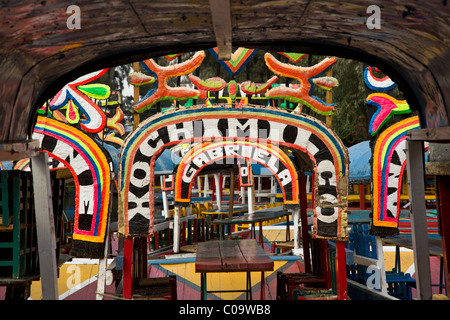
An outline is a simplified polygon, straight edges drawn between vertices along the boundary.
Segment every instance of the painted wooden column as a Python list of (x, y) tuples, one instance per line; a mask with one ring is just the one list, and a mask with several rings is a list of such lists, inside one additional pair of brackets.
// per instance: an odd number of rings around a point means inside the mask
[(248, 214), (252, 214), (254, 211), (254, 199), (253, 194), (254, 190), (254, 186), (249, 186), (247, 187), (248, 193)]
[[(433, 148), (432, 143), (441, 144), (450, 142), (450, 126), (445, 127), (414, 129), (408, 132), (407, 147), (407, 162), (408, 176), (410, 180), (410, 197), (414, 212), (419, 205), (419, 210), (425, 211), (424, 188), (424, 170), (423, 141), (427, 141), (431, 144), (429, 149)], [(415, 262), (420, 259), (421, 265), (416, 267), (416, 271), (418, 283), (418, 299), (432, 299), (431, 283), (429, 258), (425, 259), (425, 255), (428, 255), (428, 242), (423, 234), (427, 235), (426, 220), (425, 212), (420, 215), (413, 215), (412, 224), (413, 245), (415, 256)], [(431, 159), (427, 166), (436, 160), (441, 161), (446, 160), (448, 161), (443, 168), (448, 169), (449, 159), (445, 159), (448, 152), (443, 153), (442, 150), (437, 152), (430, 152), (430, 156), (437, 156), (438, 159)], [(441, 230), (443, 234), (443, 252), (448, 257), (447, 252), (449, 248), (445, 247), (447, 239), (444, 239), (450, 236), (450, 229), (447, 224), (446, 228)], [(427, 174), (434, 175), (441, 175), (437, 172), (431, 172), (431, 168), (427, 168)], [(416, 253), (417, 248), (422, 250)], [(441, 224), (445, 221), (441, 220)], [(417, 183), (421, 184), (418, 187)], [(440, 204), (438, 199), (438, 206)]]
[(177, 205), (176, 205), (174, 209), (173, 232), (173, 249), (174, 253), (179, 253), (180, 247), (180, 217), (181, 207)]
[(169, 206), (167, 194), (167, 191), (162, 191), (163, 207), (164, 212), (164, 216), (166, 219), (169, 218)]
[(412, 141), (407, 138), (407, 171), (409, 182), (409, 195), (411, 203), (411, 222), (412, 240), (414, 255), (414, 261), (416, 270), (417, 288), (417, 296), (419, 300), (432, 300), (431, 282), (428, 239), (425, 200), (425, 194), (424, 155), (423, 141)]
[(231, 169), (230, 172), (230, 179), (229, 198), (229, 212), (228, 216), (231, 220), (233, 216), (234, 204), (234, 196), (235, 178), (235, 174), (233, 169)]
[(209, 177), (210, 176), (206, 175), (204, 177), (204, 197), (208, 197), (209, 195)]
[(220, 187), (219, 191), (221, 203), (222, 204), (224, 199), (223, 198), (223, 182), (224, 178), (222, 174), (220, 172), (219, 177), (219, 187)]
[(386, 295), (388, 294), (387, 290), (386, 275), (384, 259), (384, 256), (383, 245), (381, 237), (377, 236), (375, 237), (376, 241), (377, 259), (377, 267), (379, 271), (381, 292)]
[(96, 296), (96, 300), (103, 300), (103, 296), (106, 283), (107, 265), (107, 257), (109, 242), (109, 231), (107, 235), (105, 238), (104, 257), (101, 259), (99, 259), (98, 271), (97, 288)]
[[(104, 244), (104, 249), (103, 258), (99, 259), (98, 274), (97, 287), (96, 300), (103, 300), (103, 296), (106, 283), (107, 267), (108, 254), (110, 235), (110, 228), (109, 226), (110, 222), (111, 212), (113, 197), (110, 197), (108, 217), (106, 229), (106, 234)], [(112, 193), (112, 184), (111, 186), (111, 195)]]
[(215, 183), (215, 191), (217, 206), (219, 211), (223, 210), (222, 209), (222, 201), (221, 203), (222, 197), (220, 175), (221, 174), (217, 173), (215, 175), (214, 173)]
[(197, 181), (197, 193), (200, 198), (201, 195), (201, 179), (199, 175), (196, 177)]
[(271, 176), (270, 180), (271, 182), (271, 190), (270, 203), (275, 203), (276, 201), (276, 194), (277, 190), (276, 185), (276, 180), (274, 176)]
[(297, 208), (292, 210), (292, 217), (294, 224), (294, 254), (300, 248), (299, 241), (299, 213), (300, 209)]
[(36, 216), (36, 225), (38, 245), (40, 273), (41, 277), (42, 295), (43, 300), (58, 300), (57, 268), (56, 253), (56, 242), (54, 220), (52, 201), (52, 196), (50, 176), (48, 165), (48, 152), (41, 152), (36, 156), (31, 158), (32, 173), (33, 179), (34, 200)]
[(241, 204), (245, 204), (246, 200), (245, 201), (246, 195), (245, 187), (241, 186), (240, 188), (241, 200)]
[[(257, 177), (258, 185), (258, 189), (257, 189), (258, 194), (261, 194), (262, 192), (262, 177)], [(261, 202), (261, 196), (256, 197), (258, 198), (258, 202)]]

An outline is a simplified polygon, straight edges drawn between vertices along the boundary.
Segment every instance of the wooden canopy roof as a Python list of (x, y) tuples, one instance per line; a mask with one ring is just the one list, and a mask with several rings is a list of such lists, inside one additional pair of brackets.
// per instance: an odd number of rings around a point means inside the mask
[(136, 61), (158, 55), (205, 49), (218, 45), (225, 56), (231, 45), (269, 49), (333, 55), (361, 60), (378, 67), (396, 81), (406, 97), (412, 109), (419, 110), (422, 126), (429, 128), (448, 126), (450, 111), (450, 78), (447, 74), (450, 64), (450, 5), (445, 1), (425, 1), (415, 2), (399, 0), (376, 1), (380, 11), (380, 29), (369, 29), (365, 23), (372, 13), (367, 13), (368, 1), (318, 1), (212, 0), (109, 0), (76, 0), (80, 9), (81, 29), (69, 29), (66, 22), (72, 13), (66, 9), (74, 3), (70, 0), (2, 0), (0, 18), (0, 94), (0, 144), (9, 145), (13, 142), (27, 141), (33, 128), (37, 110), (45, 100), (52, 97), (63, 85), (81, 75), (106, 67)]

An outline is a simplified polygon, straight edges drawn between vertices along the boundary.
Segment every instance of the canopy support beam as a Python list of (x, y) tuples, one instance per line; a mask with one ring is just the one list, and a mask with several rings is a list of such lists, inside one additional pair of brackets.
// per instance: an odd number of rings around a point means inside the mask
[(414, 253), (414, 261), (416, 269), (417, 289), (417, 297), (421, 300), (432, 300), (431, 282), (428, 239), (425, 202), (424, 167), (424, 152), (423, 141), (411, 141), (408, 137), (407, 142), (407, 172), (409, 180), (409, 195), (411, 203), (411, 217), (412, 241)]
[(211, 11), (212, 21), (218, 49), (218, 60), (230, 60), (232, 51), (232, 30), (231, 13), (231, 9), (230, 0), (209, 0), (210, 7)]
[(42, 300), (58, 300), (57, 268), (56, 253), (56, 242), (54, 220), (52, 201), (52, 194), (50, 176), (48, 165), (48, 152), (40, 152), (38, 155), (31, 158), (32, 173), (33, 179), (34, 200), (36, 213), (36, 225), (38, 245), (40, 273), (41, 277), (42, 295)]

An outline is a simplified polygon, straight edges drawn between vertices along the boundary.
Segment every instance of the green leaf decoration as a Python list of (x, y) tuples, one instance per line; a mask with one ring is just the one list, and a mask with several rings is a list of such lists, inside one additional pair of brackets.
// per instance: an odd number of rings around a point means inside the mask
[(108, 99), (111, 93), (110, 87), (108, 85), (100, 84), (88, 84), (86, 85), (82, 85), (77, 87), (78, 90), (85, 94), (85, 95), (95, 99), (102, 100)]

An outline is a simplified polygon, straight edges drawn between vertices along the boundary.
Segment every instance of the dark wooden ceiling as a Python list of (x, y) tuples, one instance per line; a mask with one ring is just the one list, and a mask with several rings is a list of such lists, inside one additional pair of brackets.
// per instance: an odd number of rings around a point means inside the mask
[[(36, 112), (41, 103), (55, 94), (64, 84), (82, 74), (105, 67), (135, 61), (156, 55), (196, 50), (216, 46), (216, 39), (209, 0), (76, 0), (43, 0), (39, 1), (21, 0), (2, 0), (0, 4), (1, 45), (0, 50), (0, 142), (21, 141), (27, 139), (33, 127)], [(447, 74), (450, 69), (450, 6), (446, 0), (422, 1), (391, 0), (387, 1), (297, 1), (231, 0), (232, 46), (239, 46), (334, 55), (362, 60), (379, 67), (396, 81), (405, 94), (412, 108), (420, 111), (422, 126), (431, 127), (449, 126), (450, 104), (450, 78)], [(370, 15), (366, 11), (369, 4), (377, 4), (381, 10), (381, 29), (367, 29), (366, 20)], [(81, 29), (68, 29), (66, 23), (70, 15), (66, 12), (68, 5), (77, 4), (81, 11)]]

